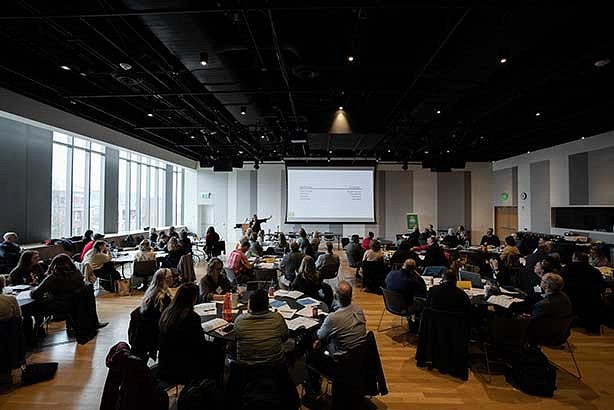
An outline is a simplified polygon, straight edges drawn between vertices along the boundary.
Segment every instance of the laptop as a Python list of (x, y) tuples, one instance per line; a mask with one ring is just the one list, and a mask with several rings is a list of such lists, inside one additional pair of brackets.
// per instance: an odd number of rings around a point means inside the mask
[(460, 270), (460, 280), (469, 281), (471, 282), (473, 288), (483, 288), (482, 279), (480, 274), (478, 273), (468, 271), (464, 270)]

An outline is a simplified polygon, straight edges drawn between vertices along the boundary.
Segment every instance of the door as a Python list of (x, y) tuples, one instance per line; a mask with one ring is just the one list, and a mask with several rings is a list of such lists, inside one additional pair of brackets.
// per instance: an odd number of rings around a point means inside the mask
[(495, 234), (500, 238), (503, 243), (504, 238), (513, 234), (518, 231), (518, 211), (517, 206), (504, 206), (500, 207), (495, 207)]
[(199, 205), (198, 210), (198, 222), (199, 230), (198, 232), (199, 236), (204, 236), (209, 226), (214, 226), (214, 220), (215, 222), (214, 213), (214, 207), (211, 205)]

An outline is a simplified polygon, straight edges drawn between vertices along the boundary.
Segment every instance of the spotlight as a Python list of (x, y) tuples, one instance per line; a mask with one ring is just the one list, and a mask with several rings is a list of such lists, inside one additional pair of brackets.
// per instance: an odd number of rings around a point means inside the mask
[(206, 52), (200, 52), (200, 63), (202, 66), (206, 66), (208, 63), (208, 53)]
[(243, 151), (241, 150), (238, 151), (239, 154), (243, 154)]
[(241, 106), (240, 110), (241, 115), (246, 115), (247, 108), (245, 106)]
[(450, 152), (449, 148), (447, 151), (446, 149), (446, 153), (450, 153)]
[(153, 117), (154, 115), (154, 114), (150, 112), (151, 113), (147, 113), (148, 118), (149, 117)]
[(610, 59), (601, 59), (603, 60), (599, 60), (594, 63), (594, 66), (599, 67), (603, 67), (609, 64), (610, 63)]
[(581, 140), (584, 140), (585, 139), (584, 135), (582, 138), (581, 136)]
[(540, 112), (536, 112), (535, 115), (537, 117), (541, 116), (541, 113)]
[(344, 109), (343, 106), (339, 106), (338, 108), (339, 110), (343, 110)]
[(424, 151), (424, 154), (429, 154), (429, 151)]
[(265, 135), (263, 133), (261, 136), (261, 139), (265, 139)]
[(256, 159), (254, 162), (254, 169), (257, 170), (258, 170), (260, 166), (259, 165), (259, 161)]
[(353, 62), (354, 61), (354, 57), (352, 56), (348, 56), (347, 59), (349, 62)]
[(119, 66), (124, 70), (127, 71), (131, 69), (132, 68), (131, 64), (127, 63), (122, 63), (124, 62), (120, 63), (119, 62)]
[(60, 68), (67, 71), (69, 71), (72, 69), (69, 66), (65, 65), (61, 65)]
[(436, 113), (436, 114), (440, 115), (438, 114), (441, 114), (441, 110), (437, 110)]
[(389, 149), (388, 148), (387, 153), (391, 153), (391, 149)]
[(502, 57), (499, 61), (500, 64), (504, 64), (507, 63), (508, 60), (506, 59), (508, 58)]
[(195, 139), (195, 136), (193, 135), (189, 137), (192, 139)]

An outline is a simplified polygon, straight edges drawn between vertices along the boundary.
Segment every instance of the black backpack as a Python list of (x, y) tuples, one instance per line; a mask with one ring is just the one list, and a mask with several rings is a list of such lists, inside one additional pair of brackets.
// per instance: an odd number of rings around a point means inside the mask
[(552, 397), (555, 389), (556, 391), (556, 368), (550, 364), (547, 358), (539, 348), (529, 348), (522, 351), (513, 362), (512, 367), (506, 374), (506, 381), (515, 387), (527, 394), (546, 397)]
[(209, 379), (203, 379), (205, 380), (193, 381), (181, 390), (177, 403), (177, 410), (184, 410), (218, 409), (223, 408), (223, 398), (221, 393), (217, 387), (215, 380)]

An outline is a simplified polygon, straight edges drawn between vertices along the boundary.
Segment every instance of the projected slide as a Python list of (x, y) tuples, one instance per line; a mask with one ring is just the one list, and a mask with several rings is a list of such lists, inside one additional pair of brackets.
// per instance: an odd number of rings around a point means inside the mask
[(335, 167), (293, 167), (289, 166), (286, 170), (287, 174), (287, 212), (286, 219), (288, 223), (375, 223), (374, 200), (374, 167), (341, 168)]

